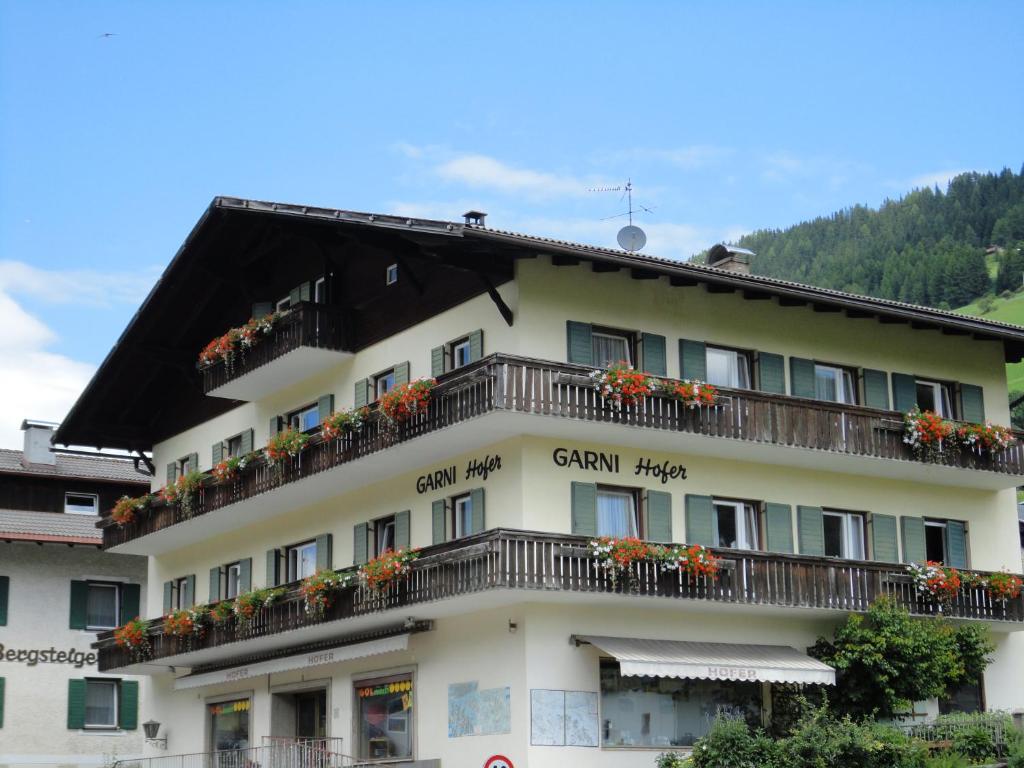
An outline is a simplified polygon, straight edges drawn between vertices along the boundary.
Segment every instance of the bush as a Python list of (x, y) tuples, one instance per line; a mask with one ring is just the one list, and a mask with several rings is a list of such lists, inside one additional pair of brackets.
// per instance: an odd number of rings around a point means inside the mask
[[(777, 744), (762, 732), (752, 733), (746, 722), (742, 719), (719, 716), (715, 720), (708, 734), (696, 742), (692, 757), (692, 768), (774, 768), (778, 766), (777, 757)], [(667, 768), (676, 768), (672, 763), (668, 763)]]
[(969, 768), (970, 764), (968, 760), (963, 756), (959, 754), (951, 752), (937, 754), (928, 758), (925, 763), (925, 768)]
[(810, 714), (801, 721), (791, 737), (779, 744), (779, 764), (788, 768), (907, 768), (924, 768), (927, 752), (924, 744), (907, 736), (899, 729), (870, 722), (858, 722), (847, 716), (837, 720), (824, 706)]
[(1007, 768), (1024, 768), (1024, 733), (1014, 727), (1010, 727), (1004, 734), (1006, 752), (1005, 757)]
[(963, 756), (974, 763), (983, 763), (993, 761), (996, 755), (996, 747), (991, 731), (983, 726), (974, 726), (957, 731), (952, 737), (952, 751)]
[(656, 760), (656, 768), (688, 768), (692, 765), (692, 761), (688, 757), (676, 752), (666, 752), (660, 754)]

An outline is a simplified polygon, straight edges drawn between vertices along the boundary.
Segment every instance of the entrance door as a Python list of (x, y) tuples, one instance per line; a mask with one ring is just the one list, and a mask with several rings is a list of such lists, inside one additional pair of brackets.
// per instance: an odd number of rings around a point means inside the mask
[(316, 739), (324, 739), (327, 735), (327, 709), (326, 690), (321, 690), (304, 692), (295, 694), (296, 725), (295, 730), (296, 736), (299, 740)]

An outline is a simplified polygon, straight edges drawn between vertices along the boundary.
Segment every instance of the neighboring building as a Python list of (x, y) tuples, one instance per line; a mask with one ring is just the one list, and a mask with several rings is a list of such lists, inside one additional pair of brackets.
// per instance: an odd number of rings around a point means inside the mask
[(54, 424), (24, 421), (24, 451), (0, 449), (0, 765), (10, 768), (43, 763), (77, 766), (107, 765), (113, 758), (142, 754), (143, 738), (138, 719), (140, 678), (97, 670), (97, 653), (91, 647), (98, 634), (144, 612), (146, 558), (102, 552), (102, 535), (96, 526), (99, 510), (108, 509), (122, 495), (137, 495), (148, 486), (149, 477), (137, 471), (132, 460), (50, 451)]
[[(922, 462), (903, 441), (902, 413), (916, 404), (955, 419), (1009, 423), (1004, 363), (1024, 354), (1024, 328), (749, 275), (746, 255), (712, 248), (710, 266), (699, 266), (454, 223), (216, 198), (62, 425), (57, 441), (154, 452), (153, 488), (259, 447), (288, 425), (313, 436), (299, 456), (272, 467), (257, 458), (233, 482), (205, 485), (188, 510), (157, 503), (125, 525), (102, 521), (106, 550), (148, 556), (152, 657), (140, 664), (104, 634), (97, 645), (103, 671), (152, 676), (144, 710), (159, 724), (170, 754), (262, 745), (269, 738), (331, 739), (331, 750), (365, 759), (476, 767), (495, 753), (532, 768), (577, 765), (649, 768), (658, 750), (691, 745), (721, 707), (761, 722), (778, 682), (831, 682), (834, 671), (805, 655), (808, 646), (884, 593), (922, 616), (936, 609), (915, 593), (903, 563), (931, 559), (979, 571), (1020, 570), (1015, 492), (1024, 477), (1024, 448), (1018, 444), (994, 455), (950, 454)], [(611, 585), (588, 554), (588, 541), (605, 534), (708, 545), (726, 562), (718, 580), (697, 582), (644, 568), (633, 585)], [(989, 709), (1024, 708), (1024, 601), (993, 602), (980, 590), (966, 590), (947, 612), (989, 626), (997, 648), (982, 687)], [(638, 408), (616, 409), (596, 396), (589, 372), (623, 358), (660, 377), (709, 380), (721, 387), (719, 405), (690, 410), (659, 395)], [(305, 612), (297, 583), (318, 568), (350, 568), (393, 546), (423, 547), (409, 578), (380, 597), (356, 586), (341, 591), (323, 619)], [(283, 600), (256, 612), (250, 625), (212, 628), (192, 643), (162, 635), (158, 609), (216, 602), (264, 585), (287, 587)], [(374, 416), (354, 435), (322, 441), (318, 426), (329, 413), (369, 404), (394, 385), (432, 374), (439, 382), (428, 410), (392, 431)], [(274, 308), (289, 311), (270, 334), (228, 366), (194, 367), (209, 339)]]

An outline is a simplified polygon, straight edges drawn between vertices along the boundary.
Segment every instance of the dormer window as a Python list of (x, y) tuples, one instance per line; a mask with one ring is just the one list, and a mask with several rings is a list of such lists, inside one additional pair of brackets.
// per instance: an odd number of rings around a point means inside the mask
[(65, 513), (72, 514), (95, 515), (99, 515), (99, 499), (97, 494), (75, 493), (70, 492), (65, 494)]

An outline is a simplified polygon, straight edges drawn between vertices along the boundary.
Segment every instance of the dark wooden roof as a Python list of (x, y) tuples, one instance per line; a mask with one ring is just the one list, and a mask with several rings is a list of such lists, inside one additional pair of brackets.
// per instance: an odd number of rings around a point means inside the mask
[[(636, 279), (667, 277), (672, 286), (703, 286), (711, 292), (739, 292), (748, 299), (773, 299), (783, 306), (808, 305), (821, 312), (843, 312), (852, 317), (874, 317), (884, 323), (909, 323), (912, 327), (1003, 342), (1008, 362), (1024, 357), (1024, 328), (928, 308), (660, 258), (452, 222), (218, 197), (207, 208), (56, 433), (55, 443), (149, 450), (153, 443), (233, 408), (236, 403), (203, 395), (195, 365), (197, 353), (211, 338), (248, 319), (252, 304), (286, 295), (291, 287), (318, 274), (330, 274), (329, 301), (347, 314), (348, 349), (356, 351), (512, 279), (514, 259), (550, 254), (556, 266), (588, 262), (596, 272), (627, 270)], [(396, 286), (384, 286), (383, 268), (396, 262), (404, 276)]]

